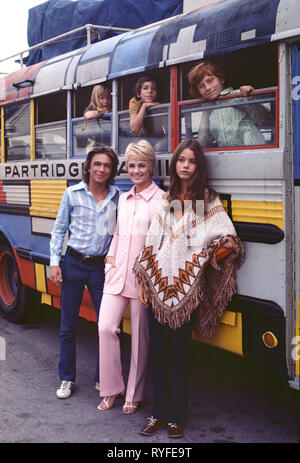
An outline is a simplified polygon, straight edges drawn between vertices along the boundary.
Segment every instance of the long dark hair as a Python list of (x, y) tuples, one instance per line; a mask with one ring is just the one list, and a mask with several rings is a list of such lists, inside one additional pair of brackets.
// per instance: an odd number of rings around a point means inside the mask
[(118, 157), (114, 151), (114, 150), (109, 147), (105, 146), (100, 146), (90, 151), (87, 155), (87, 157), (83, 165), (83, 179), (88, 185), (90, 176), (89, 171), (91, 162), (93, 158), (96, 154), (104, 154), (108, 156), (111, 160), (112, 164), (112, 169), (111, 174), (106, 183), (106, 185), (109, 185), (114, 183), (114, 179), (117, 173), (118, 169), (119, 160)]
[(218, 195), (215, 191), (209, 188), (207, 180), (207, 174), (205, 156), (202, 148), (199, 142), (194, 139), (186, 139), (177, 146), (174, 153), (171, 161), (169, 170), (170, 174), (170, 184), (168, 192), (168, 200), (171, 202), (176, 199), (181, 189), (181, 181), (176, 172), (176, 165), (179, 157), (183, 150), (187, 148), (194, 152), (197, 167), (189, 188), (189, 196), (192, 201), (194, 211), (196, 211), (196, 200), (205, 200), (205, 203), (214, 199)]

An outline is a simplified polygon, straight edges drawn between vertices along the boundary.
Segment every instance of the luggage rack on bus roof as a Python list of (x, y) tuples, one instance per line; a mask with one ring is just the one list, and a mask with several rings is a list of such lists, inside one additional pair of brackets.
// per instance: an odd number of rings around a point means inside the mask
[(39, 43), (22, 51), (0, 60), (0, 64), (1, 63), (8, 60), (18, 56), (20, 58), (20, 62), (21, 68), (24, 67), (23, 54), (35, 49), (51, 44), (70, 35), (83, 30), (86, 30), (87, 38), (87, 45), (91, 45), (91, 40), (92, 34), (95, 30), (99, 29), (116, 31), (123, 32), (128, 32), (133, 30), (133, 29), (117, 27), (87, 24), (80, 27), (59, 35), (45, 41)]

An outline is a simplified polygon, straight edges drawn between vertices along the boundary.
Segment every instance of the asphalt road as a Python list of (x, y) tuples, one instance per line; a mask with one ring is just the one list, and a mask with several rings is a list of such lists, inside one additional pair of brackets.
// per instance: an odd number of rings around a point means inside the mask
[[(114, 453), (118, 447), (110, 444), (135, 443), (166, 444), (170, 445), (175, 441), (168, 438), (166, 428), (151, 438), (140, 436), (138, 431), (151, 413), (151, 381), (150, 374), (147, 383), (145, 400), (138, 412), (129, 416), (122, 413), (122, 400), (118, 400), (114, 408), (105, 412), (97, 411), (99, 398), (93, 382), (97, 337), (96, 325), (81, 319), (78, 328), (77, 379), (76, 388), (72, 397), (66, 400), (57, 400), (55, 393), (58, 386), (57, 367), (59, 352), (58, 340), (60, 311), (46, 306), (39, 306), (35, 315), (27, 324), (20, 325), (12, 324), (0, 317), (0, 443), (107, 443)], [(196, 443), (299, 443), (299, 392), (279, 389), (272, 378), (262, 376), (256, 368), (250, 368), (242, 358), (196, 343), (193, 352), (189, 414), (185, 429), (185, 437), (175, 442), (185, 448)], [(128, 369), (130, 339), (129, 335), (122, 335), (124, 375)]]

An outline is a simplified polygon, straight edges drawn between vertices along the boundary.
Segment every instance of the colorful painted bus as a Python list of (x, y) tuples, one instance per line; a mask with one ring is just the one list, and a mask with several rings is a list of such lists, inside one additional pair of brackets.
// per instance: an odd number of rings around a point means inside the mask
[[(0, 199), (0, 310), (2, 315), (13, 322), (20, 322), (25, 315), (28, 287), (40, 293), (42, 303), (60, 308), (59, 291), (49, 280), (49, 239), (64, 189), (81, 179), (82, 167), (87, 151), (96, 144), (110, 144), (121, 157), (117, 183), (124, 192), (131, 187), (124, 167), (123, 156), (127, 144), (137, 138), (130, 130), (128, 104), (138, 77), (147, 71), (153, 73), (163, 85), (162, 103), (148, 111), (145, 121), (151, 128), (146, 138), (156, 147), (157, 161), (155, 180), (165, 189), (168, 185), (168, 168), (171, 154), (179, 142), (188, 137), (197, 138), (202, 116), (208, 107), (189, 95), (187, 75), (191, 68), (204, 59), (213, 60), (225, 69), (231, 86), (236, 89), (245, 84), (250, 84), (256, 89), (247, 98), (237, 94), (219, 98), (214, 109), (232, 108), (246, 111), (260, 106), (269, 117), (260, 117), (257, 123), (263, 141), (256, 145), (237, 144), (221, 146), (216, 143), (204, 147), (208, 164), (210, 185), (218, 191), (245, 247), (245, 261), (238, 274), (238, 292), (219, 321), (217, 331), (209, 344), (260, 363), (288, 380), (292, 388), (299, 389), (300, 364), (300, 130), (300, 0), (226, 0), (144, 27), (19, 70), (0, 80), (1, 128)], [(111, 87), (112, 113), (84, 124), (83, 113), (88, 104), (93, 86), (104, 82)], [(90, 320), (96, 320), (90, 298), (87, 292), (83, 300), (80, 315)], [(130, 319), (124, 318), (124, 330), (130, 332)]]

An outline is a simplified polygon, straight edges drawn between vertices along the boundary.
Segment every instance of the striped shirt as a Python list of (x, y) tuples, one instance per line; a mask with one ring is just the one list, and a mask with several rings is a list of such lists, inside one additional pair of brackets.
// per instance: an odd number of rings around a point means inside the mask
[[(247, 104), (234, 107), (221, 107), (211, 111), (209, 118), (209, 128), (212, 139), (216, 141), (218, 147), (222, 147), (256, 145), (264, 145), (266, 142), (264, 138), (256, 124), (254, 110), (254, 104)], [(239, 93), (239, 91), (229, 88), (222, 91), (220, 95)], [(239, 98), (235, 98), (233, 104), (234, 106), (234, 102), (241, 101)], [(199, 140), (201, 143), (202, 134), (199, 133)]]
[(67, 242), (68, 246), (85, 255), (98, 256), (107, 254), (114, 231), (116, 220), (116, 213), (119, 195), (119, 190), (114, 186), (109, 185), (109, 192), (101, 206), (97, 202), (92, 194), (88, 189), (86, 182), (82, 181), (80, 183), (67, 188), (63, 196), (57, 217), (52, 231), (50, 243), (50, 266), (55, 266), (59, 265), (60, 259), (62, 253), (65, 235), (68, 230), (70, 232), (70, 236)]

